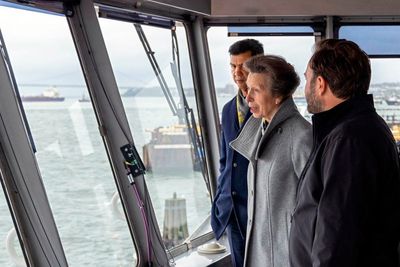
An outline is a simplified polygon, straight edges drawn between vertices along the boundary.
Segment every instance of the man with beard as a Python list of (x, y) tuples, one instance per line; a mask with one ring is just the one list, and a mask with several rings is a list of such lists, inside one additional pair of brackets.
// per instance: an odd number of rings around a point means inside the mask
[(289, 250), (291, 267), (311, 266), (316, 267), (328, 266), (353, 267), (379, 266), (392, 267), (398, 266), (397, 248), (399, 243), (400, 215), (400, 182), (399, 161), (393, 135), (383, 119), (376, 113), (372, 95), (367, 94), (371, 75), (370, 63), (367, 55), (355, 43), (346, 40), (326, 39), (317, 44), (316, 49), (310, 60), (305, 74), (306, 80), (305, 92), (309, 112), (314, 114), (312, 118), (313, 126), (313, 150), (299, 181), (296, 204), (292, 219)]

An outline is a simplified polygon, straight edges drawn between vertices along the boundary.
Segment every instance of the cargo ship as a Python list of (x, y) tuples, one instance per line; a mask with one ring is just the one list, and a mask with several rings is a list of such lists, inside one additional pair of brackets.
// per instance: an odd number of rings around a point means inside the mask
[(24, 102), (61, 102), (65, 100), (65, 97), (61, 97), (57, 89), (53, 87), (43, 91), (41, 95), (31, 96), (21, 96), (21, 100)]

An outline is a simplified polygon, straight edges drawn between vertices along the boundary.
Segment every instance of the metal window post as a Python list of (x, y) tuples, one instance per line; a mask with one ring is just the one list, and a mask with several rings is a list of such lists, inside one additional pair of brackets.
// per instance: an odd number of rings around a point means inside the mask
[(202, 17), (198, 17), (188, 24), (188, 33), (187, 33), (193, 73), (193, 78), (196, 90), (196, 97), (202, 105), (199, 105), (200, 124), (202, 125), (202, 134), (209, 176), (209, 181), (212, 199), (214, 199), (217, 185), (217, 177), (219, 173), (219, 139), (220, 131), (217, 102), (213, 80), (207, 42), (206, 33)]
[(27, 134), (20, 107), (13, 88), (6, 62), (3, 56), (0, 56), (0, 162), (1, 180), (19, 239), (22, 243), (22, 248), (26, 262), (30, 266), (34, 266), (53, 267), (58, 266), (63, 267), (68, 266), (60, 239), (50, 207), (36, 159), (32, 150)]
[[(101, 133), (112, 168), (114, 176), (128, 222), (129, 228), (134, 239), (138, 258), (138, 266), (149, 266), (149, 258), (153, 258), (151, 266), (169, 266), (168, 258), (162, 240), (154, 212), (150, 201), (143, 174), (135, 178), (140, 196), (147, 201), (147, 220), (151, 225), (148, 236), (146, 234), (147, 225), (142, 220), (141, 208), (136, 201), (134, 192), (127, 178), (123, 157), (120, 148), (128, 143), (134, 144), (121, 99), (101, 31), (99, 23), (92, 0), (85, 0), (76, 5), (71, 6), (72, 15), (68, 19), (69, 24), (91, 97)], [(149, 236), (151, 240), (151, 253), (146, 241)]]

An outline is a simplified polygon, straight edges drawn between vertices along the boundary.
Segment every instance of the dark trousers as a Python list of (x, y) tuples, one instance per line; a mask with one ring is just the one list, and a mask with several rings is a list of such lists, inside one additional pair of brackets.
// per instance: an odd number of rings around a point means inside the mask
[(242, 236), (236, 217), (234, 212), (232, 212), (232, 215), (226, 229), (231, 250), (231, 254), (232, 266), (235, 267), (242, 267), (244, 263), (245, 241), (245, 237)]

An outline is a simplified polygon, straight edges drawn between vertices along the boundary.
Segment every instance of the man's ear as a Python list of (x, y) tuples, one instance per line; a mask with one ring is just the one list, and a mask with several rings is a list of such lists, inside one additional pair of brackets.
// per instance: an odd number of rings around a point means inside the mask
[(276, 97), (275, 100), (275, 104), (277, 105), (281, 104), (281, 103), (283, 99), (282, 97)]
[(321, 97), (322, 96), (323, 96), (327, 93), (328, 87), (328, 85), (325, 79), (321, 76), (317, 76), (316, 81), (316, 94)]

